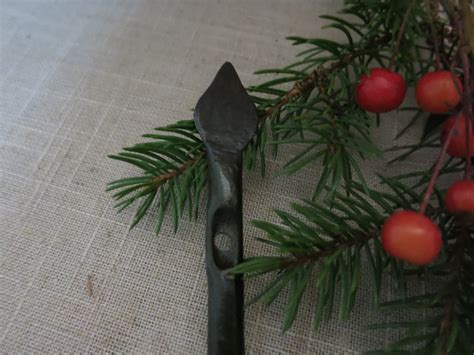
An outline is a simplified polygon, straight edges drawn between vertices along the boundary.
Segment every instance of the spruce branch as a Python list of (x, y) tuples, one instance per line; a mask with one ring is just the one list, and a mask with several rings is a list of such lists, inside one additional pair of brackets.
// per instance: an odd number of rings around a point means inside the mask
[[(272, 115), (275, 109), (279, 110), (280, 116), (283, 107), (290, 119), (277, 119), (271, 125), (273, 140), (272, 144), (278, 145), (287, 144), (300, 144), (309, 145), (283, 167), (282, 174), (292, 174), (309, 164), (319, 160), (323, 161), (323, 171), (314, 193), (314, 197), (318, 196), (324, 189), (328, 178), (332, 176), (331, 181), (333, 186), (339, 185), (340, 179), (344, 179), (347, 185), (351, 181), (354, 172), (361, 181), (365, 183), (357, 162), (352, 157), (352, 153), (363, 155), (379, 155), (380, 151), (370, 142), (369, 133), (370, 124), (367, 116), (352, 103), (351, 94), (353, 84), (342, 79), (338, 73), (342, 71), (347, 72), (348, 65), (356, 69), (360, 66), (355, 61), (365, 61), (365, 56), (374, 53), (374, 48), (388, 41), (389, 37), (385, 35), (360, 44), (360, 49), (349, 50), (355, 46), (353, 42), (351, 47), (338, 47), (332, 41), (315, 39), (306, 39), (299, 37), (288, 37), (297, 44), (308, 44), (331, 51), (335, 57), (323, 58), (321, 63), (303, 79), (296, 82), (288, 94), (279, 98), (276, 105), (265, 111)], [(312, 95), (310, 99), (305, 98), (304, 102), (293, 102), (292, 100), (308, 92)], [(249, 88), (257, 92), (263, 88), (267, 88), (268, 84)], [(335, 89), (337, 79), (343, 88)], [(315, 138), (304, 138), (305, 133)], [(317, 88), (317, 95), (311, 92)], [(335, 191), (329, 190), (330, 195)], [(320, 138), (314, 137), (315, 133)]]
[[(266, 109), (265, 112), (264, 118), (271, 116), (274, 112), (291, 101), (291, 100), (300, 96), (304, 93), (313, 89), (318, 86), (323, 93), (324, 91), (324, 85), (327, 81), (329, 75), (351, 63), (356, 58), (369, 53), (373, 52), (373, 48), (387, 41), (387, 36), (378, 38), (367, 44), (366, 48), (350, 52), (347, 53), (336, 61), (327, 66), (325, 64), (321, 64), (302, 80), (296, 81), (292, 89), (282, 97), (278, 101), (276, 104)], [(304, 39), (300, 37), (288, 37), (288, 39), (294, 41), (294, 44), (311, 43), (311, 40)], [(255, 89), (252, 86), (250, 90)]]
[[(282, 330), (287, 330), (295, 318), (303, 292), (310, 280), (314, 280), (318, 295), (316, 302), (314, 323), (317, 327), (323, 318), (329, 319), (333, 312), (333, 299), (336, 286), (341, 287), (341, 300), (339, 315), (343, 320), (348, 317), (353, 307), (359, 281), (362, 262), (367, 261), (373, 274), (374, 301), (377, 303), (381, 287), (383, 270), (389, 265), (379, 242), (380, 227), (386, 216), (398, 209), (419, 199), (419, 195), (414, 195), (407, 186), (386, 178), (385, 182), (393, 189), (393, 193), (381, 192), (371, 189), (367, 192), (361, 184), (354, 184), (354, 193), (349, 196), (336, 192), (331, 206), (311, 201), (293, 204), (291, 213), (279, 210), (275, 211), (280, 219), (280, 225), (261, 221), (253, 221), (254, 225), (266, 233), (266, 237), (257, 239), (273, 247), (278, 256), (261, 256), (248, 259), (228, 272), (231, 273), (244, 274), (248, 277), (255, 277), (268, 273), (279, 271), (261, 293), (254, 298), (252, 302), (260, 300), (268, 304), (273, 302), (285, 288), (289, 288), (290, 296)], [(305, 276), (304, 284), (290, 282), (296, 273)], [(381, 212), (374, 206), (381, 208)]]
[(167, 208), (171, 208), (173, 212), (174, 229), (177, 229), (179, 220), (187, 205), (189, 212), (189, 217), (197, 215), (201, 195), (206, 183), (206, 173), (207, 165), (204, 156), (203, 144), (198, 136), (193, 121), (181, 121), (163, 128), (157, 128), (158, 134), (147, 134), (143, 137), (152, 139), (152, 141), (125, 148), (123, 152), (110, 156), (110, 158), (128, 163), (140, 168), (143, 172), (141, 176), (120, 179), (109, 183), (107, 191), (115, 191), (113, 196), (117, 201), (116, 207), (122, 210), (135, 203), (139, 203), (139, 205), (130, 228), (135, 226), (145, 215), (154, 202), (158, 207), (155, 229), (159, 231), (163, 222)]
[[(367, 241), (374, 238), (378, 237), (379, 235), (378, 231), (370, 231), (372, 232), (367, 232), (359, 236), (355, 236), (351, 240), (339, 241), (335, 241), (331, 242), (322, 250), (312, 253), (300, 255), (295, 255), (287, 257), (281, 260), (280, 268), (289, 268), (301, 266), (308, 266), (320, 262), (334, 254), (343, 252), (347, 249), (351, 248), (355, 246), (364, 246)], [(338, 239), (343, 239), (341, 238), (335, 238)]]
[(195, 164), (199, 161), (204, 158), (205, 154), (205, 152), (204, 151), (200, 151), (195, 157), (189, 159), (181, 165), (170, 171), (161, 175), (154, 176), (153, 181), (156, 186), (159, 186), (169, 180), (177, 177), (182, 174), (190, 167), (194, 164)]

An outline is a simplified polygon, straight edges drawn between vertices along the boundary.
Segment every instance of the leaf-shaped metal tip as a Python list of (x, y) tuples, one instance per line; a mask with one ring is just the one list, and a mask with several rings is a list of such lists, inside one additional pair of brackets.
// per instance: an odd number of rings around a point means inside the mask
[(241, 82), (232, 64), (226, 61), (221, 67), (210, 86), (199, 100), (194, 111), (194, 119), (198, 130), (202, 138), (208, 149), (218, 149), (224, 151), (235, 152), (242, 151), (256, 132), (258, 118), (256, 109)]

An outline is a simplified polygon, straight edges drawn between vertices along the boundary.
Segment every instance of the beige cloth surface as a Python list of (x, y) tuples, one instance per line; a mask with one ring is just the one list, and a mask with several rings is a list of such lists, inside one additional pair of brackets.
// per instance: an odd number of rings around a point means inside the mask
[[(205, 0), (195, 1), (111, 1), (80, 0), (36, 1), (0, 0), (1, 46), (0, 147), (0, 351), (4, 353), (31, 352), (117, 352), (183, 354), (201, 354), (206, 352), (206, 282), (203, 257), (204, 212), (196, 223), (184, 219), (177, 234), (173, 234), (171, 222), (167, 220), (159, 236), (153, 235), (151, 217), (128, 232), (133, 210), (116, 215), (110, 196), (104, 192), (106, 182), (138, 172), (131, 166), (108, 159), (105, 155), (118, 152), (120, 148), (141, 141), (140, 135), (151, 132), (152, 128), (191, 117), (191, 110), (223, 61), (232, 61), (246, 86), (263, 80), (251, 74), (257, 69), (282, 66), (290, 62), (297, 51), (284, 38), (289, 35), (321, 36), (319, 15), (334, 12), (343, 2), (298, 0), (258, 1)], [(367, 331), (366, 325), (380, 320), (371, 307), (371, 288), (362, 284), (358, 304), (348, 323), (335, 318), (316, 331), (311, 328), (315, 292), (309, 290), (295, 326), (282, 337), (280, 329), (285, 297), (279, 298), (272, 307), (252, 306), (246, 312), (246, 348), (251, 354), (312, 354), (351, 353), (379, 347), (388, 341), (389, 333)], [(309, 170), (290, 178), (271, 178), (272, 174), (292, 153), (290, 148), (278, 161), (269, 163), (269, 178), (263, 181), (257, 173), (245, 174), (244, 205), (246, 221), (256, 218), (277, 221), (271, 207), (288, 208), (291, 201), (307, 196), (314, 186), (315, 170)], [(252, 238), (261, 233), (245, 224), (245, 246), (247, 256), (268, 251)], [(392, 138), (397, 126), (384, 122), (386, 128), (375, 135)], [(261, 285), (260, 280), (246, 283), (246, 296), (254, 294)]]

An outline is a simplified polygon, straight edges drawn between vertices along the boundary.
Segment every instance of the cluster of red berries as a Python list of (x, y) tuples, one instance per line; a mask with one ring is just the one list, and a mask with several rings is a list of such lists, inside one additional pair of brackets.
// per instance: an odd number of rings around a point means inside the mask
[[(385, 68), (372, 68), (369, 75), (363, 74), (356, 88), (355, 95), (357, 104), (363, 109), (369, 112), (378, 113), (388, 112), (398, 108), (403, 101), (406, 93), (406, 84), (404, 79), (400, 74)], [(417, 103), (424, 111), (439, 114), (450, 112), (460, 103), (460, 93), (462, 90), (462, 84), (459, 78), (455, 77), (448, 71), (435, 71), (426, 73), (420, 78), (416, 84), (415, 94)]]
[[(439, 227), (421, 212), (405, 210), (394, 213), (385, 222), (382, 229), (382, 246), (386, 252), (396, 258), (418, 265), (425, 265), (431, 263), (437, 258), (442, 246), (442, 235)], [(356, 103), (363, 109), (369, 112), (380, 113), (391, 111), (400, 106), (406, 94), (406, 82), (400, 74), (385, 68), (375, 68), (370, 71), (370, 75), (362, 75), (355, 92)], [(415, 93), (417, 103), (424, 111), (437, 114), (452, 112), (460, 102), (460, 93), (463, 89), (459, 78), (454, 78), (450, 71), (435, 71), (424, 74), (416, 84)], [(451, 157), (461, 157), (465, 158), (474, 156), (474, 137), (472, 125), (469, 134), (469, 155), (466, 134), (466, 119), (461, 113), (450, 117), (443, 125), (441, 137), (441, 142), (445, 142), (451, 130), (453, 130), (446, 151)], [(450, 186), (445, 197), (445, 206), (450, 213), (474, 213), (474, 180), (460, 180)]]

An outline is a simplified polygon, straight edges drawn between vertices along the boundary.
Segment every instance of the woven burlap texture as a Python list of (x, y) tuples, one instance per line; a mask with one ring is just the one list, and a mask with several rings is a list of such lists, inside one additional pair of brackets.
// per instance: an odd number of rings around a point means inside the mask
[[(30, 1), (2, 1), (0, 7), (1, 42), (0, 153), (0, 351), (5, 353), (28, 352), (120, 352), (178, 354), (201, 354), (206, 352), (207, 290), (203, 258), (204, 208), (197, 222), (183, 220), (177, 233), (172, 233), (172, 223), (166, 219), (162, 232), (154, 236), (152, 218), (147, 218), (130, 232), (128, 227), (134, 211), (128, 210), (117, 216), (111, 197), (103, 191), (108, 181), (132, 175), (138, 171), (131, 166), (105, 157), (141, 140), (141, 134), (150, 133), (153, 128), (191, 117), (191, 110), (224, 61), (232, 61), (246, 86), (263, 80), (251, 74), (257, 69), (282, 66), (290, 62), (299, 49), (291, 46), (284, 38), (289, 35), (340, 37), (336, 31), (321, 32), (322, 21), (317, 15), (337, 12), (343, 1), (280, 0), (276, 1), (189, 0), (183, 1), (100, 1), (90, 0)], [(281, 321), (286, 299), (284, 295), (269, 307), (254, 305), (246, 311), (246, 346), (249, 354), (308, 354), (353, 353), (382, 346), (393, 336), (390, 332), (367, 331), (366, 325), (384, 320), (372, 307), (370, 281), (363, 281), (354, 311), (349, 322), (332, 319), (317, 331), (311, 329), (315, 293), (310, 289), (306, 295), (295, 326), (283, 336), (281, 332)], [(268, 178), (262, 180), (258, 173), (246, 173), (244, 179), (244, 218), (277, 221), (272, 208), (288, 209), (291, 202), (307, 196), (314, 187), (319, 167), (314, 166), (290, 178), (273, 178), (279, 167), (295, 153), (293, 146), (268, 164)], [(382, 126), (373, 136), (378, 142), (392, 142), (397, 131), (407, 119), (390, 114), (383, 117)], [(268, 253), (267, 249), (252, 238), (262, 233), (245, 223), (245, 255)], [(254, 295), (261, 286), (259, 280), (246, 283), (246, 296)], [(368, 177), (384, 163), (380, 161), (372, 161), (364, 167)], [(424, 159), (416, 158), (404, 164), (404, 169)]]

